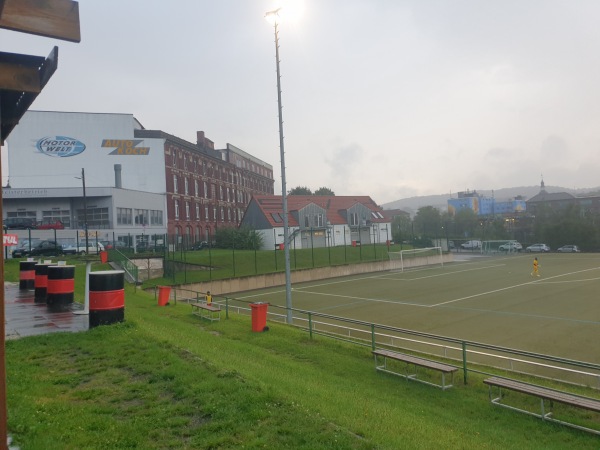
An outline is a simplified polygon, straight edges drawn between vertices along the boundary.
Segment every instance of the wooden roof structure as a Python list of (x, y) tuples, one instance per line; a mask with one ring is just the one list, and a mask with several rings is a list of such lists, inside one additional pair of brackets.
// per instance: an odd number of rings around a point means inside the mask
[[(54, 47), (47, 57), (0, 52), (0, 144), (2, 144), (47, 83), (57, 69), (58, 59), (58, 47)], [(0, 0), (0, 28), (75, 42), (80, 42), (81, 38), (80, 34), (78, 2), (70, 0)]]

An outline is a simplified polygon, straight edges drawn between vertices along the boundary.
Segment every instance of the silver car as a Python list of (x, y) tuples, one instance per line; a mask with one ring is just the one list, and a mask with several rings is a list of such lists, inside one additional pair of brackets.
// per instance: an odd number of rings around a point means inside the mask
[(580, 252), (580, 250), (577, 245), (565, 245), (557, 249), (557, 252), (566, 253), (576, 253)]
[(534, 244), (526, 248), (526, 252), (550, 252), (551, 248), (547, 245), (542, 243), (540, 244)]

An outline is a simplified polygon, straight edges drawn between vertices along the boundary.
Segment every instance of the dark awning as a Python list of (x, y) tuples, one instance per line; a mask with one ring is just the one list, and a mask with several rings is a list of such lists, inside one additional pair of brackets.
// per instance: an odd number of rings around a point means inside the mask
[(57, 69), (58, 59), (58, 47), (54, 47), (52, 51), (47, 58), (28, 55), (0, 52), (0, 143), (4, 144), (4, 141), (42, 90)]

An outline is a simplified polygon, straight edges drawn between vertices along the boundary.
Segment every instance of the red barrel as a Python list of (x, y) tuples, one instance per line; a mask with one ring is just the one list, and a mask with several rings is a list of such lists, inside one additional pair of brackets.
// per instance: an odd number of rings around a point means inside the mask
[(158, 286), (159, 291), (158, 294), (158, 306), (164, 306), (168, 304), (170, 296), (171, 288), (170, 286)]
[(73, 303), (74, 299), (74, 286), (75, 266), (58, 265), (48, 267), (47, 280), (47, 293), (46, 302), (49, 308), (63, 309)]
[(40, 263), (35, 265), (34, 294), (34, 302), (39, 303), (46, 303), (47, 295), (47, 281), (48, 267), (55, 265), (51, 263)]
[(98, 271), (89, 273), (89, 327), (92, 328), (101, 325), (109, 325), (115, 323), (124, 321), (124, 271), (111, 270), (113, 271)]
[(266, 324), (268, 306), (268, 303), (257, 302), (257, 303), (250, 304), (252, 315), (252, 332), (261, 332), (269, 330)]
[(20, 273), (19, 290), (30, 290), (35, 288), (35, 269), (36, 261), (20, 261)]

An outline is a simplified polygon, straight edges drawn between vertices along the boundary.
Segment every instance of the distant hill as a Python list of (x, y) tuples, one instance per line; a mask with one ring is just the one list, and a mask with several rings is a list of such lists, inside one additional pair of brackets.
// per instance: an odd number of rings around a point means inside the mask
[[(452, 194), (445, 194), (425, 196), (413, 197), (398, 200), (380, 205), (385, 209), (400, 209), (410, 213), (413, 217), (419, 208), (427, 206), (432, 206), (440, 209), (444, 212), (447, 208), (447, 200), (450, 198), (458, 198), (457, 192)], [(522, 196), (526, 200), (536, 195), (540, 192), (540, 185), (532, 186), (506, 188), (495, 190), (476, 190), (478, 194), (488, 197), (493, 197), (500, 201), (504, 201), (512, 199), (518, 196)], [(550, 193), (563, 192), (567, 192), (575, 196), (584, 196), (593, 193), (600, 195), (600, 187), (580, 189), (572, 189), (556, 186), (545, 186), (545, 190)]]

